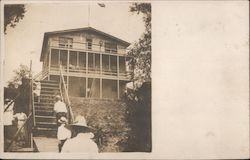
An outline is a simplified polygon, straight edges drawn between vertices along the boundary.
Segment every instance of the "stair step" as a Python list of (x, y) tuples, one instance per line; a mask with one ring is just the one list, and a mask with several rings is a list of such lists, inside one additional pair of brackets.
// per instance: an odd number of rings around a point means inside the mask
[(36, 130), (40, 130), (49, 131), (57, 131), (57, 128), (46, 128), (40, 127), (36, 127)]
[[(41, 124), (42, 125), (56, 125), (56, 123), (54, 122), (36, 122), (37, 125)], [(46, 127), (44, 128), (48, 128), (50, 127)]]
[(46, 102), (39, 102), (41, 103), (37, 102), (34, 102), (34, 105), (37, 106), (49, 106), (54, 105), (54, 101), (53, 104), (51, 101), (50, 103)]
[(36, 110), (41, 111), (48, 111), (49, 113), (49, 111), (53, 112), (53, 108), (55, 107), (52, 106), (35, 106), (35, 112)]
[(45, 116), (35, 115), (35, 118), (41, 118), (52, 119), (56, 119), (56, 117), (52, 116)]
[(53, 94), (53, 92), (51, 92), (52, 94), (41, 93), (40, 96), (41, 97), (53, 97), (53, 98), (57, 95), (59, 94)]
[(50, 94), (56, 93), (60, 93), (60, 90), (55, 90), (57, 91), (51, 90), (53, 91), (49, 90), (43, 89), (41, 90), (41, 94), (44, 93), (52, 93)]
[(38, 123), (43, 124), (41, 123), (46, 123), (47, 124), (48, 122), (48, 125), (52, 123), (55, 123), (56, 121), (56, 117), (54, 116), (49, 116), (35, 115), (35, 121)]
[(47, 122), (36, 122), (36, 127), (41, 128), (55, 129), (57, 129), (57, 124), (55, 122), (51, 123)]
[(55, 98), (53, 96), (49, 96), (51, 97), (47, 96), (45, 97), (41, 96), (40, 99), (41, 100), (53, 100), (54, 102)]
[(46, 89), (51, 90), (59, 90), (60, 89), (59, 86), (42, 86), (42, 89), (40, 90), (48, 90)]
[(35, 119), (36, 123), (41, 122), (54, 123), (56, 122), (56, 118), (43, 118), (35, 116), (36, 118)]
[(56, 86), (54, 87), (59, 87), (59, 84), (53, 83), (41, 83), (41, 87), (48, 86), (52, 86), (50, 87)]
[(35, 109), (35, 115), (48, 116), (53, 116), (54, 113), (52, 108), (51, 110), (46, 109)]
[(44, 83), (58, 83), (56, 84), (60, 83), (58, 81), (50, 80), (42, 80), (39, 82)]

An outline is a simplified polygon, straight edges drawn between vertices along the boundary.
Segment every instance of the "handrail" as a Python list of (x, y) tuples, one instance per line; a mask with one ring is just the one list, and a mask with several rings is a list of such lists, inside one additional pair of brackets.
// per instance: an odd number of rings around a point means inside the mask
[(33, 87), (33, 82), (34, 84), (33, 80), (35, 79), (31, 79), (31, 85), (30, 83), (31, 87), (31, 103), (32, 107), (31, 105), (32, 110), (31, 114), (32, 112), (33, 122), (33, 128), (35, 125), (35, 111), (34, 100)]
[[(32, 79), (34, 80), (39, 79), (37, 78), (41, 79), (47, 75), (49, 71), (48, 70), (47, 68), (46, 70), (44, 70), (35, 75)], [(38, 77), (42, 77), (40, 78)]]
[(12, 139), (9, 145), (10, 146), (8, 146), (6, 151), (8, 152), (10, 150), (13, 143), (23, 128), (25, 126), (32, 115), (32, 112), (31, 112), (23, 124), (18, 130)]
[(18, 93), (18, 95), (5, 107), (4, 112), (6, 112), (11, 105), (20, 95), (20, 93)]
[[(62, 67), (60, 64), (60, 77), (61, 81), (59, 82), (62, 82), (63, 88), (61, 88), (61, 83), (60, 86), (60, 91), (64, 102), (65, 100), (64, 96), (66, 96), (66, 102), (67, 106), (66, 104), (69, 114), (69, 123), (73, 123), (73, 117), (74, 119), (73, 113), (70, 102), (66, 86), (64, 79), (64, 77), (62, 71)], [(64, 93), (63, 91), (64, 89)]]

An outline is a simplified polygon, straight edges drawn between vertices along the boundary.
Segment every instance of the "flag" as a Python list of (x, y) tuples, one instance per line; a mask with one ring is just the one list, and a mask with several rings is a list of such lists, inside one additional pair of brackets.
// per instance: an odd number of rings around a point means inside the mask
[(105, 4), (103, 3), (99, 3), (97, 4), (101, 7), (105, 7)]

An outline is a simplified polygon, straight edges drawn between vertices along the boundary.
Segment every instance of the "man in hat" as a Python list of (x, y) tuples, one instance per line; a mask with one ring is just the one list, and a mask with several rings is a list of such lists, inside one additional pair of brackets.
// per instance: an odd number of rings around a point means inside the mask
[(96, 144), (92, 139), (94, 136), (94, 134), (90, 131), (92, 130), (91, 128), (87, 126), (85, 118), (82, 116), (77, 116), (76, 119), (75, 123), (71, 124), (72, 131), (75, 132), (76, 136), (74, 138), (70, 139), (65, 142), (61, 152), (72, 152), (89, 153), (98, 153), (98, 148)]
[(61, 124), (58, 128), (57, 134), (58, 144), (59, 152), (61, 152), (62, 147), (64, 144), (66, 140), (71, 138), (71, 132), (69, 128), (67, 126), (67, 122), (68, 122), (66, 118), (67, 117), (62, 117), (57, 121)]
[(56, 121), (58, 126), (60, 125), (58, 121), (62, 116), (67, 117), (67, 109), (65, 103), (61, 101), (61, 97), (58, 95), (54, 98), (56, 99), (56, 103), (54, 105), (54, 111), (56, 115)]

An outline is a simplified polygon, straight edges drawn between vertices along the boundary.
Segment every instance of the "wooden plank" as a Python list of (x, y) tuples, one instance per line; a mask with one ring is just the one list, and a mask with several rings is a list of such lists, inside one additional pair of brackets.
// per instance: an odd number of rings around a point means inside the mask
[(34, 137), (34, 140), (39, 152), (58, 152), (58, 140), (56, 138), (40, 137)]

